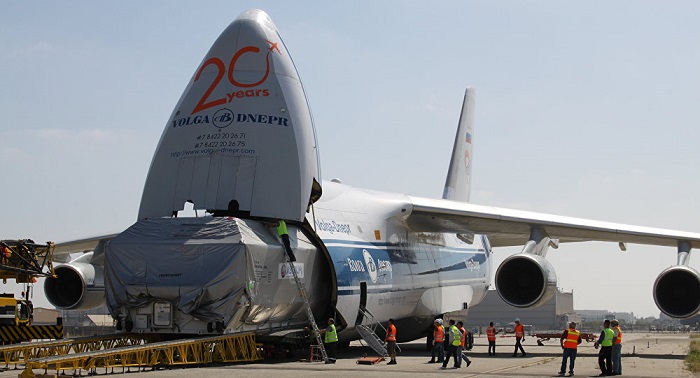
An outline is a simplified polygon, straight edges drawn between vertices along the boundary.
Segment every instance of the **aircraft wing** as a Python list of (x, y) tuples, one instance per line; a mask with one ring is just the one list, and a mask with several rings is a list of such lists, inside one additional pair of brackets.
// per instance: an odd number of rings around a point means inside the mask
[(463, 202), (407, 196), (412, 204), (412, 211), (404, 219), (409, 228), (417, 232), (452, 232), (464, 234), (470, 233), (487, 235), (492, 247), (521, 246), (527, 242), (532, 228), (538, 227), (544, 230), (551, 239), (557, 239), (561, 242), (604, 241), (677, 247), (680, 241), (688, 242), (692, 248), (700, 248), (700, 233), (695, 233), (629, 225), (525, 211), (477, 205)]
[(100, 235), (87, 238), (56, 243), (53, 255), (53, 260), (57, 262), (68, 262), (70, 259), (70, 254), (84, 252), (93, 251), (99, 242), (110, 240), (119, 234), (114, 232), (114, 234)]

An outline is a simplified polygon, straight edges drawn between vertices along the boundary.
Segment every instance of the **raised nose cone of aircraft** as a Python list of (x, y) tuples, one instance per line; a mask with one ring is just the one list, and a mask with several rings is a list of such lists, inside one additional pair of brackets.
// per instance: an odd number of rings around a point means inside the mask
[(167, 123), (151, 164), (140, 206), (139, 219), (168, 216), (182, 209), (185, 202), (192, 202), (196, 210), (204, 209), (218, 215), (253, 216), (303, 221), (310, 199), (318, 196), (317, 187), (312, 195), (313, 182), (320, 182), (314, 129), (304, 90), (292, 60), (273, 22), (264, 11), (250, 9), (229, 25), (215, 42), (195, 72)]
[(230, 83), (240, 88), (254, 88), (266, 82), (270, 75), (283, 75), (299, 82), (298, 75), (287, 50), (283, 43), (276, 27), (268, 14), (261, 10), (253, 9), (243, 13), (224, 31), (213, 45), (205, 58), (205, 62), (214, 57), (218, 58), (224, 63), (230, 62), (227, 68), (227, 78)]

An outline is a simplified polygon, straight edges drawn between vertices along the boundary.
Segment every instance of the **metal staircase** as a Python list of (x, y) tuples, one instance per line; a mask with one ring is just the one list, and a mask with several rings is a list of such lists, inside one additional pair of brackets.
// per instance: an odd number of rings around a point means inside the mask
[(367, 319), (369, 323), (375, 326), (370, 326), (362, 324), (356, 324), (355, 327), (358, 332), (367, 345), (379, 355), (383, 357), (388, 355), (384, 342), (377, 336), (375, 331), (378, 324), (385, 332), (386, 330), (380, 323), (376, 321), (371, 313), (365, 308), (361, 308), (357, 309), (363, 314), (363, 319)]

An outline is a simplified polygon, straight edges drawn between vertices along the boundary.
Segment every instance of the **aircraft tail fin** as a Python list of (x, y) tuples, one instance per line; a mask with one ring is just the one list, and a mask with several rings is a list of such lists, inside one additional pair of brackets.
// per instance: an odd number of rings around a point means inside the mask
[(471, 189), (471, 179), (474, 118), (475, 96), (475, 88), (469, 86), (465, 92), (462, 110), (454, 143), (451, 159), (444, 189), (443, 198), (458, 201), (469, 202)]

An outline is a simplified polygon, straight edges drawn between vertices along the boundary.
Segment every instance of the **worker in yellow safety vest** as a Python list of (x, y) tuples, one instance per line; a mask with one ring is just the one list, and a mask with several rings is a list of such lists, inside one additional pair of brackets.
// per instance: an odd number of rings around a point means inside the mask
[(284, 249), (288, 256), (291, 262), (295, 262), (296, 260), (295, 256), (292, 249), (291, 250), (291, 245), (287, 227), (285, 221), (279, 220), (277, 228), (278, 235), (282, 241)]
[(325, 336), (324, 341), (325, 349), (327, 353), (328, 359), (325, 363), (330, 363), (332, 364), (336, 362), (338, 337), (336, 329), (333, 318), (328, 318), (328, 325), (326, 329), (319, 331)]
[(442, 363), (444, 360), (444, 342), (445, 330), (442, 324), (443, 320), (438, 318), (434, 320), (433, 327), (433, 343), (431, 353), (431, 360), (427, 363)]
[(612, 346), (614, 342), (614, 332), (610, 327), (611, 323), (610, 320), (605, 320), (603, 324), (604, 328), (594, 346), (596, 349), (600, 346), (601, 347), (599, 352), (598, 363), (601, 370), (600, 376), (612, 375)]
[(445, 335), (448, 337), (448, 350), (442, 365), (440, 369), (446, 369), (449, 362), (451, 356), (454, 357), (455, 362), (454, 363), (453, 368), (460, 368), (461, 366), (460, 348), (461, 338), (461, 333), (455, 324), (455, 321), (451, 319), (449, 322), (450, 325)]
[(573, 377), (574, 373), (575, 360), (577, 355), (577, 347), (582, 341), (580, 331), (576, 330), (576, 322), (569, 322), (569, 328), (565, 330), (561, 336), (560, 341), (563, 352), (563, 356), (561, 368), (558, 374), (559, 376), (563, 376), (566, 371), (567, 358), (570, 360), (569, 367), (569, 375)]
[(488, 355), (491, 356), (495, 356), (496, 354), (496, 334), (497, 334), (502, 331), (501, 330), (497, 330), (494, 326), (494, 322), (490, 322), (489, 327), (487, 327), (486, 331), (488, 343), (489, 344), (488, 349)]

